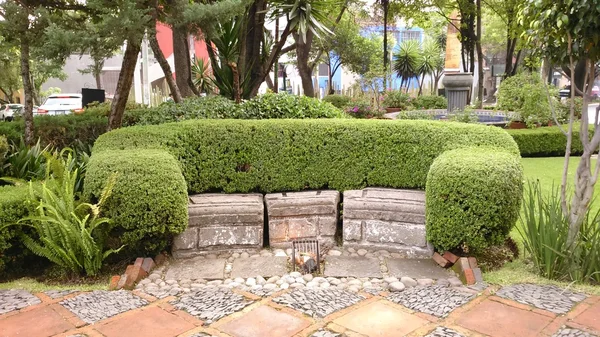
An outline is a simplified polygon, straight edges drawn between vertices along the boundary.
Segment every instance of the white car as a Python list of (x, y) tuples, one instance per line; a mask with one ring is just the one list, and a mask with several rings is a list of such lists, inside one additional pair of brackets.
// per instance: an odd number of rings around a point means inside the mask
[(74, 112), (79, 113), (83, 112), (82, 99), (82, 94), (54, 94), (50, 95), (42, 105), (38, 107), (37, 111), (34, 111), (34, 115), (59, 115), (70, 114)]
[(14, 119), (15, 115), (16, 114), (20, 113), (24, 106), (20, 104), (12, 104), (8, 103), (10, 104), (5, 104), (0, 106), (0, 120), (5, 121), (10, 121)]

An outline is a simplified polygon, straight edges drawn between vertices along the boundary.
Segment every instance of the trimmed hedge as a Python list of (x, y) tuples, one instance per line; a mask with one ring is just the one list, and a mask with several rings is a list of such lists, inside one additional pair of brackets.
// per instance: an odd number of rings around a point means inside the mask
[[(541, 157), (564, 156), (565, 152), (567, 138), (557, 126), (552, 127), (545, 127), (530, 129), (507, 129), (506, 131), (513, 137), (519, 148), (521, 156), (526, 157)], [(579, 137), (579, 126), (574, 127), (571, 155), (581, 155), (583, 152), (583, 147)], [(591, 128), (590, 135), (593, 135), (593, 128)]]
[(341, 191), (369, 186), (379, 186), (397, 188), (424, 188), (428, 170), (434, 159), (447, 150), (469, 146), (496, 146), (518, 155), (518, 148), (510, 136), (501, 129), (482, 125), (429, 121), (399, 121), (331, 119), (327, 120), (275, 120), (253, 121), (219, 120), (200, 120), (154, 126), (134, 127), (117, 130), (101, 136), (97, 141), (92, 158), (102, 152), (119, 149), (165, 149), (178, 159), (188, 186), (188, 191), (194, 193), (221, 191), (231, 193), (289, 191), (309, 189), (336, 189)]
[[(42, 146), (50, 145), (56, 148), (61, 149), (65, 147), (75, 147), (80, 143), (92, 145), (98, 137), (100, 135), (106, 132), (108, 121), (107, 117), (84, 113), (80, 115), (44, 116), (36, 116), (34, 119), (35, 137), (40, 139)], [(24, 120), (16, 120), (18, 121), (0, 123), (0, 135), (5, 135), (9, 141), (18, 144), (24, 135)]]
[(459, 247), (477, 251), (489, 246), (503, 243), (518, 218), (523, 190), (523, 171), (518, 156), (496, 149), (478, 149), (466, 148), (445, 152), (434, 161), (429, 171), (426, 189), (426, 213), (427, 238), (439, 251), (450, 250)]
[(112, 237), (119, 237), (121, 241), (118, 245), (125, 244), (125, 251), (133, 253), (154, 254), (166, 248), (174, 235), (181, 232), (186, 228), (188, 223), (186, 186), (177, 161), (170, 155), (164, 151), (148, 150), (135, 150), (131, 151), (118, 151), (96, 152), (90, 160), (86, 175), (84, 194), (90, 199), (95, 201), (100, 195), (109, 177), (114, 173), (118, 174), (117, 181), (111, 195), (107, 200), (104, 206), (106, 216), (114, 220), (116, 226), (113, 230)]
[[(6, 225), (13, 224), (30, 214), (31, 208), (27, 202), (29, 195), (29, 185), (11, 186), (0, 186), (0, 227)], [(0, 230), (0, 273), (1, 275), (5, 267), (19, 261), (22, 257), (23, 251), (10, 250), (11, 247), (18, 245), (17, 237), (22, 230), (21, 226), (10, 226)]]

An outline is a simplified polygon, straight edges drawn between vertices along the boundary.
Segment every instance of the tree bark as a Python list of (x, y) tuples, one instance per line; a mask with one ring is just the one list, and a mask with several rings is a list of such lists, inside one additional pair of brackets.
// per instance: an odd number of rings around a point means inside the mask
[[(244, 33), (245, 42), (243, 45), (244, 49), (244, 53), (239, 53), (243, 56), (238, 62), (242, 76), (250, 72), (250, 82), (254, 84), (259, 81), (256, 88), (256, 94), (261, 83), (264, 81), (266, 76), (263, 76), (263, 69), (262, 44), (264, 37), (264, 31), (265, 17), (267, 10), (267, 0), (255, 0), (248, 10), (246, 31)], [(282, 36), (279, 44), (284, 44), (286, 37)], [(268, 75), (273, 64), (271, 62), (269, 69), (266, 73)], [(277, 54), (273, 62), (279, 59)], [(253, 89), (250, 97), (255, 95)]]
[(102, 74), (101, 70), (99, 71), (95, 71), (94, 75), (96, 83), (97, 89), (102, 89), (103, 87), (102, 78)]
[(481, 109), (483, 105), (483, 101), (484, 99), (483, 95), (484, 83), (484, 72), (483, 74), (484, 69), (483, 65), (484, 57), (481, 44), (482, 30), (482, 25), (481, 0), (477, 0), (476, 3), (477, 26), (476, 41), (476, 45), (478, 61), (478, 80), (477, 95), (478, 99), (477, 104), (477, 108)]
[(384, 70), (383, 85), (385, 91), (387, 88), (387, 81), (388, 59), (388, 41), (387, 34), (388, 16), (389, 0), (382, 0), (384, 21), (383, 34), (384, 34), (383, 39), (383, 49), (384, 47), (383, 56), (383, 66)]
[(182, 101), (182, 97), (176, 82), (173, 76), (170, 66), (168, 62), (164, 56), (161, 50), (156, 37), (156, 32), (149, 33), (149, 43), (154, 55), (160, 66), (164, 74), (172, 96), (174, 101), (178, 103)]
[(34, 137), (33, 111), (33, 87), (30, 75), (30, 55), (29, 42), (25, 36), (22, 36), (20, 46), (21, 50), (20, 51), (21, 75), (23, 84), (24, 96), (24, 108), (23, 115), (25, 123), (24, 137), (26, 145), (34, 145), (35, 142)]
[(189, 53), (187, 30), (183, 27), (177, 27), (172, 27), (174, 61), (176, 80), (177, 87), (178, 87), (182, 98), (193, 96), (193, 92), (188, 80), (191, 79), (191, 69)]
[(294, 38), (296, 39), (297, 47), (296, 51), (297, 55), (297, 60), (298, 72), (301, 79), (304, 95), (310, 97), (315, 97), (315, 91), (313, 85), (312, 74), (312, 70), (308, 63), (309, 61), (309, 56), (313, 38), (313, 34), (310, 30), (306, 32), (306, 41), (302, 40), (302, 39), (298, 33), (294, 33)]
[(141, 41), (136, 41), (128, 40), (126, 49), (124, 54), (116, 90), (111, 107), (109, 118), (108, 131), (122, 127), (121, 126), (124, 112), (131, 88), (137, 62), (141, 47)]
[(228, 64), (232, 71), (233, 79), (233, 83), (234, 99), (236, 103), (241, 103), (241, 93), (240, 82), (240, 78), (237, 65), (235, 62), (229, 61)]
[(249, 97), (253, 97), (257, 95), (260, 86), (267, 76), (272, 68), (275, 61), (280, 55), (282, 48), (291, 32), (290, 30), (289, 21), (282, 33), (281, 39), (278, 43), (273, 46), (265, 61), (263, 60), (260, 73), (257, 77), (251, 79), (250, 88), (250, 92)]

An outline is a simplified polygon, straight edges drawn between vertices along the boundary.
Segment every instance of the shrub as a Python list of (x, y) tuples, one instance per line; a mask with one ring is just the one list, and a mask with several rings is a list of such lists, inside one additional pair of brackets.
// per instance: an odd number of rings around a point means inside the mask
[(242, 103), (241, 108), (240, 115), (234, 118), (247, 119), (260, 119), (293, 118), (300, 119), (309, 118), (340, 118), (344, 117), (342, 111), (326, 101), (322, 101), (318, 99), (305, 96), (298, 96), (285, 93), (268, 93), (263, 95), (257, 96), (250, 100)]
[[(511, 129), (505, 130), (513, 137), (519, 148), (522, 157), (537, 157), (564, 156), (566, 147), (566, 137), (557, 126), (552, 127), (546, 127), (531, 129)], [(583, 147), (579, 137), (578, 127), (574, 127), (573, 134), (573, 139), (571, 153), (573, 155), (581, 155), (583, 152)], [(589, 134), (593, 134), (592, 129)]]
[[(405, 121), (338, 119), (321, 120), (275, 120), (253, 121), (225, 120), (198, 120), (166, 125), (124, 128), (102, 135), (96, 144), (90, 165), (109, 167), (105, 162), (116, 163), (121, 159), (110, 159), (111, 154), (118, 155), (114, 150), (165, 149), (177, 158), (188, 185), (188, 192), (199, 193), (210, 191), (239, 192), (265, 192), (328, 188), (342, 191), (370, 186), (377, 186), (397, 188), (423, 188), (431, 164), (436, 157), (447, 150), (470, 146), (498, 146), (518, 156), (518, 148), (510, 136), (502, 129), (474, 124), (428, 121)], [(88, 168), (87, 185), (89, 180), (92, 168)], [(132, 190), (137, 191), (132, 183)]]
[(169, 102), (163, 103), (157, 107), (149, 108), (142, 108), (127, 110), (124, 115), (123, 126), (142, 125), (153, 125), (192, 119), (201, 119), (212, 118), (216, 119), (229, 118), (237, 118), (240, 113), (240, 106), (236, 104), (232, 101), (222, 96), (209, 96), (205, 97), (195, 97), (184, 99), (181, 103)]
[[(553, 105), (555, 109), (556, 116), (559, 122), (566, 124), (569, 122), (570, 110), (571, 102), (572, 98), (568, 98), (564, 100), (554, 100)], [(583, 107), (583, 97), (577, 97), (574, 99), (575, 105), (574, 114), (577, 119), (581, 118), (581, 114)], [(554, 121), (553, 117), (550, 121)]]
[(85, 194), (91, 201), (97, 201), (105, 187), (108, 178), (117, 172), (118, 176), (111, 195), (105, 202), (105, 215), (114, 221), (115, 226), (111, 234), (113, 238), (118, 238), (122, 242), (114, 246), (126, 245), (125, 250), (130, 253), (149, 254), (154, 254), (164, 249), (169, 243), (173, 235), (182, 232), (187, 226), (187, 195), (186, 186), (177, 161), (170, 155), (163, 151), (147, 150), (132, 150), (128, 151), (119, 151), (95, 152), (89, 163), (85, 183)]
[(447, 109), (447, 102), (446, 98), (442, 96), (432, 95), (423, 95), (415, 98), (411, 100), (411, 104), (414, 108), (419, 109)]
[(434, 119), (434, 115), (425, 111), (420, 110), (416, 110), (412, 111), (403, 111), (398, 114), (397, 119), (408, 120), (432, 120)]
[(457, 122), (468, 123), (478, 123), (479, 119), (478, 115), (475, 113), (474, 109), (468, 106), (463, 109), (465, 110), (456, 110), (452, 113), (449, 116), (449, 120)]
[[(539, 124), (546, 125), (551, 118), (551, 110), (548, 101), (548, 90), (539, 75), (530, 73), (523, 72), (504, 80), (499, 87), (497, 97), (498, 108), (507, 111), (513, 111), (518, 113), (518, 119), (526, 123), (528, 127), (534, 127)], [(550, 95), (554, 97), (557, 95), (557, 90), (553, 87), (550, 91)]]
[(476, 149), (467, 148), (449, 151), (440, 155), (432, 164), (427, 177), (426, 196), (426, 223), (428, 240), (440, 251), (462, 248), (467, 251), (479, 251), (491, 245), (498, 245), (504, 242), (519, 216), (520, 203), (523, 192), (522, 182), (523, 176), (522, 168), (518, 157), (511, 153), (495, 149)]
[(355, 118), (368, 118), (381, 117), (385, 112), (384, 110), (373, 106), (371, 104), (368, 100), (360, 99), (362, 100), (354, 100), (350, 102), (346, 110), (347, 114)]
[(24, 144), (22, 139), (18, 145), (14, 144), (11, 145), (10, 153), (7, 158), (4, 172), (6, 177), (18, 180), (26, 181), (43, 179), (46, 168), (46, 157), (49, 153), (50, 149), (49, 146), (42, 147), (39, 140), (34, 146), (30, 147)]
[(98, 203), (94, 205), (86, 203), (82, 203), (77, 200), (75, 188), (78, 174), (77, 169), (70, 171), (71, 162), (75, 161), (70, 154), (64, 159), (61, 152), (48, 158), (46, 177), (39, 191), (35, 191), (30, 182), (30, 201), (35, 207), (34, 216), (24, 217), (18, 224), (30, 226), (35, 232), (35, 238), (25, 234), (21, 235), (24, 245), (35, 254), (46, 258), (57, 265), (76, 274), (94, 275), (101, 269), (104, 259), (118, 250), (104, 250), (104, 241), (109, 227), (110, 219), (98, 217), (103, 203), (110, 194), (115, 176), (111, 178), (102, 193)]
[(403, 92), (398, 90), (399, 91), (390, 91), (386, 92), (383, 101), (383, 106), (389, 108), (399, 108), (402, 110), (407, 110), (410, 105), (410, 101), (411, 99), (409, 95)]
[[(34, 137), (40, 140), (42, 146), (50, 146), (57, 149), (76, 146), (78, 143), (93, 144), (99, 135), (106, 132), (108, 121), (107, 117), (84, 113), (79, 115), (45, 116), (38, 116), (34, 117), (35, 134)], [(24, 134), (24, 122), (22, 120), (9, 123), (0, 123), (0, 135), (5, 135), (10, 143), (19, 143)]]
[(0, 135), (0, 178), (3, 174), (4, 168), (4, 162), (6, 159), (7, 154), (9, 150), (9, 146), (7, 140), (5, 136)]
[[(27, 185), (11, 186), (0, 186), (0, 227), (16, 223), (22, 218), (28, 215), (32, 208), (27, 202), (29, 195), (29, 189)], [(0, 230), (0, 274), (2, 274), (7, 266), (18, 265), (23, 257), (24, 253), (19, 244), (18, 239), (22, 232), (20, 227), (9, 227)]]
[(351, 99), (351, 97), (343, 95), (333, 94), (332, 95), (328, 95), (323, 98), (322, 100), (331, 104), (337, 108), (340, 109), (344, 109), (349, 103)]

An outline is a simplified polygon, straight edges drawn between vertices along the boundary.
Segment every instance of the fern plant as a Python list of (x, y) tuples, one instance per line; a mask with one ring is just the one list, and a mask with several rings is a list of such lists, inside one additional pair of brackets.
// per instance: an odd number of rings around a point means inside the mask
[(118, 249), (104, 250), (104, 243), (106, 235), (110, 229), (111, 219), (100, 217), (100, 211), (103, 204), (110, 195), (116, 180), (116, 176), (111, 176), (97, 204), (84, 203), (77, 200), (76, 186), (78, 177), (78, 168), (71, 170), (74, 159), (70, 152), (64, 157), (64, 152), (60, 154), (47, 155), (46, 179), (40, 186), (30, 182), (30, 201), (36, 206), (34, 215), (21, 219), (18, 224), (32, 227), (37, 235), (36, 238), (27, 235), (23, 235), (22, 239), (25, 246), (35, 254), (46, 258), (52, 262), (68, 270), (78, 274), (95, 275), (101, 269), (104, 259), (111, 254), (119, 251), (122, 247)]

